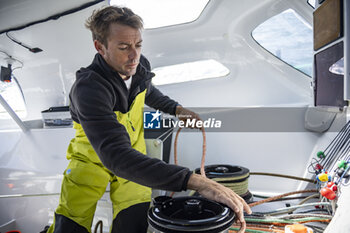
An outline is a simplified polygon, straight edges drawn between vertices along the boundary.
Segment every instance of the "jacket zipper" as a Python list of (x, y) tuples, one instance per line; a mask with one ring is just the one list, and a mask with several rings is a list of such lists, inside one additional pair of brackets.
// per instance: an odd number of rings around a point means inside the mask
[(127, 117), (128, 115), (128, 120), (133, 131), (135, 132), (136, 131), (133, 125), (131, 120), (130, 119), (130, 114), (128, 111)]

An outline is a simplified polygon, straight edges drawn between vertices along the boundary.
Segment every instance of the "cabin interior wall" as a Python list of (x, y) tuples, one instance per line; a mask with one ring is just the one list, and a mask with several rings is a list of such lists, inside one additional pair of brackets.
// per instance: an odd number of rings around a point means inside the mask
[(70, 128), (65, 128), (59, 129), (34, 129), (24, 134), (20, 129), (16, 130), (6, 130), (0, 131), (0, 185), (1, 189), (0, 202), (0, 231), (19, 230), (23, 232), (38, 232), (53, 219), (53, 214), (58, 202), (61, 189), (61, 181), (63, 177), (63, 173), (68, 163), (65, 157), (67, 146), (70, 140), (74, 135), (74, 130)]
[[(84, 23), (86, 19), (90, 16), (93, 10), (109, 3), (106, 1), (70, 15), (64, 16), (56, 20), (50, 20), (46, 22), (34, 25), (21, 30), (8, 32), (12, 37), (26, 45), (41, 48), (44, 52), (33, 53), (9, 40), (4, 32), (0, 37), (0, 50), (5, 52), (24, 63), (23, 67), (14, 71), (13, 73), (20, 83), (25, 99), (27, 110), (27, 116), (22, 120), (30, 120), (41, 119), (41, 111), (45, 110), (53, 106), (69, 105), (68, 97), (69, 91), (75, 79), (75, 72), (81, 67), (85, 66), (91, 62), (95, 53), (92, 41), (91, 33), (85, 28)], [(55, 12), (61, 12), (60, 9), (65, 10), (65, 7), (73, 7), (66, 4), (60, 5), (59, 5)], [(0, 59), (0, 65), (7, 66), (5, 59)], [(10, 22), (12, 17), (17, 16), (17, 14), (6, 17), (6, 21)], [(12, 67), (20, 67), (21, 63), (15, 62)], [(26, 11), (22, 9), (16, 12), (26, 15)], [(74, 6), (80, 5), (83, 3), (75, 2)], [(1, 18), (6, 16), (8, 14), (3, 14)], [(36, 18), (32, 15), (32, 21)], [(18, 7), (23, 6), (19, 3)], [(45, 18), (43, 15), (40, 19)], [(2, 52), (0, 57), (3, 58)]]

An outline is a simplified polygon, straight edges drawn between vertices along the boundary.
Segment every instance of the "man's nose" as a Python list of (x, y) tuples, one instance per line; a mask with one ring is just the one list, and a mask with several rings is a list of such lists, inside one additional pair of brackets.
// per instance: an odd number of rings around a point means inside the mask
[(130, 51), (129, 55), (129, 59), (132, 60), (136, 59), (138, 55), (138, 52), (136, 48), (131, 48)]

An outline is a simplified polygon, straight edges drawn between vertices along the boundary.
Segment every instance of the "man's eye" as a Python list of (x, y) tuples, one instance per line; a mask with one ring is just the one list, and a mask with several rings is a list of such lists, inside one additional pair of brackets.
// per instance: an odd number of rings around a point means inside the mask
[(120, 47), (119, 50), (126, 50), (128, 48), (126, 47)]
[(142, 47), (142, 44), (137, 44), (136, 47), (138, 48)]

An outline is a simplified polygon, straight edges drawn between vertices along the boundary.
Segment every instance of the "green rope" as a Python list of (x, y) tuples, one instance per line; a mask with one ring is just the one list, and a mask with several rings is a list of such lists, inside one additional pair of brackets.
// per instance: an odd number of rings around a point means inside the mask
[(240, 176), (223, 177), (219, 178), (220, 177), (211, 178), (214, 180), (218, 182), (223, 182), (221, 181), (229, 182), (227, 181), (232, 182), (239, 180), (242, 180), (248, 178), (249, 178), (249, 173), (245, 173), (247, 174), (244, 174)]
[(217, 182), (234, 191), (236, 194), (241, 195), (242, 195), (248, 192), (248, 183), (249, 173), (247, 173), (240, 176), (236, 176), (220, 178), (216, 177), (217, 178), (210, 178), (213, 180)]
[(251, 222), (266, 223), (283, 223), (290, 224), (302, 222), (314, 221), (314, 220), (318, 221), (319, 220), (329, 220), (329, 218), (311, 217), (307, 217), (305, 218), (292, 219), (286, 220), (288, 219), (270, 218), (263, 219), (245, 218), (246, 223), (247, 222)]
[[(248, 179), (245, 180), (240, 182), (234, 183), (225, 183), (219, 182), (219, 183), (232, 190), (239, 195), (243, 195), (243, 194), (247, 193), (248, 189)], [(212, 180), (217, 181), (215, 178)]]

